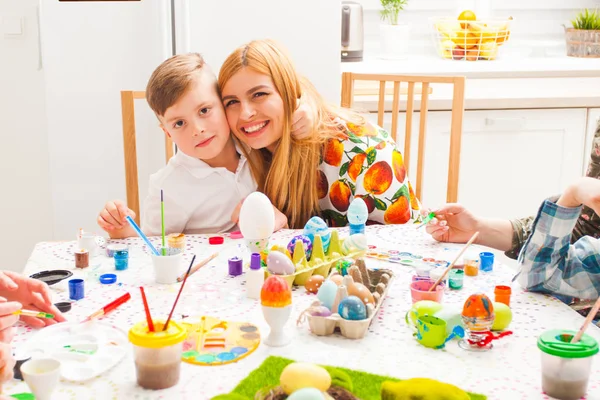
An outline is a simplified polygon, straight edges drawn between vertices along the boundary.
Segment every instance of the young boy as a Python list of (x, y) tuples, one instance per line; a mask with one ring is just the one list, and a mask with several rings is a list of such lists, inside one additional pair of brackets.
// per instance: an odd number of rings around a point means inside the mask
[[(191, 53), (171, 57), (165, 61), (153, 72), (146, 89), (146, 99), (159, 120), (161, 127), (177, 146), (178, 151), (166, 166), (150, 177), (149, 192), (143, 206), (142, 229), (147, 236), (161, 235), (160, 192), (163, 189), (165, 208), (165, 233), (183, 232), (187, 234), (224, 232), (232, 230), (237, 224), (232, 214), (246, 196), (257, 189), (247, 161), (241, 154), (230, 134), (230, 130), (218, 91), (216, 77), (199, 53)], [(121, 200), (109, 201), (98, 216), (97, 223), (113, 238), (123, 238), (137, 235), (124, 218), (129, 215), (135, 217), (134, 213)], [(304, 136), (310, 129), (311, 120), (302, 105), (294, 115), (296, 137)], [(276, 209), (276, 230), (288, 224), (284, 216)]]
[(572, 245), (570, 241), (573, 229), (584, 205), (600, 215), (600, 180), (585, 176), (568, 187), (555, 203), (547, 200), (542, 205), (533, 224), (532, 232), (519, 255), (520, 271), (515, 279), (527, 290), (574, 297), (582, 299), (597, 299), (600, 294), (600, 239), (590, 236), (583, 236)]

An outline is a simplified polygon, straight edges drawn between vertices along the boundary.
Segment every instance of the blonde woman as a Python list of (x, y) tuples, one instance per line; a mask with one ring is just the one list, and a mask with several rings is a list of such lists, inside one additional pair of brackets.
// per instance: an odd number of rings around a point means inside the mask
[[(256, 40), (235, 50), (226, 60), (220, 70), (218, 81), (228, 121), (233, 133), (253, 150), (245, 150), (252, 173), (259, 187), (287, 217), (290, 228), (301, 228), (313, 215), (320, 215), (332, 226), (343, 226), (347, 224), (346, 212), (354, 196), (363, 198), (369, 210), (369, 223), (405, 223), (418, 216), (419, 203), (413, 193), (400, 152), (386, 131), (365, 121), (361, 116), (349, 110), (328, 105), (309, 82), (298, 75), (290, 58), (278, 44), (269, 40)], [(311, 104), (316, 111), (315, 129), (307, 137), (300, 140), (292, 137), (292, 115), (301, 97)]]

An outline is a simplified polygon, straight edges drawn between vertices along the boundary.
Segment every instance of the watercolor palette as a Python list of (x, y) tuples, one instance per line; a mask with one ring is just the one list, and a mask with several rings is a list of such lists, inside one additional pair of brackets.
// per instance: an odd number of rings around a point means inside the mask
[(196, 365), (213, 366), (222, 365), (236, 362), (254, 352), (260, 343), (260, 333), (258, 327), (246, 322), (236, 322), (224, 321), (217, 318), (206, 316), (189, 317), (181, 323), (188, 329), (188, 335), (183, 344), (182, 361)]
[(117, 327), (98, 321), (90, 321), (85, 323), (73, 323), (67, 322), (48, 326), (33, 336), (28, 342), (24, 351), (33, 358), (48, 357), (56, 359), (61, 362), (61, 377), (69, 381), (81, 382), (97, 377), (110, 369), (120, 362), (130, 349), (126, 333)]
[(449, 262), (445, 260), (440, 260), (429, 257), (424, 257), (420, 255), (407, 252), (401, 252), (397, 250), (388, 250), (373, 248), (371, 248), (366, 252), (365, 257), (372, 258), (387, 262), (416, 267), (419, 266), (428, 266), (432, 268), (442, 267), (443, 268), (448, 266)]

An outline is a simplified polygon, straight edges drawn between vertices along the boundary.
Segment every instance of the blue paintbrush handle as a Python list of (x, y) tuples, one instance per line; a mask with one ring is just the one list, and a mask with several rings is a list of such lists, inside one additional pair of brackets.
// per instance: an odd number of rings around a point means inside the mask
[(144, 234), (139, 227), (135, 222), (130, 216), (126, 216), (126, 218), (129, 223), (137, 233), (146, 243), (154, 254), (158, 256), (160, 255), (159, 253), (152, 244), (149, 240)]

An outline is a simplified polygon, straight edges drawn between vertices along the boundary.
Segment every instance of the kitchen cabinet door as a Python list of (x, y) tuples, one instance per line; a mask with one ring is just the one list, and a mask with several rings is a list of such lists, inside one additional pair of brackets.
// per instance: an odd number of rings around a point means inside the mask
[(592, 144), (593, 138), (597, 128), (598, 124), (600, 124), (600, 108), (592, 108), (588, 109), (587, 130), (585, 142), (585, 147), (584, 158), (582, 166), (584, 175), (587, 171), (587, 168), (591, 158), (590, 156), (592, 149)]
[[(467, 111), (464, 116), (459, 187), (459, 201), (478, 215), (501, 218), (512, 218), (534, 214), (543, 200), (547, 197), (558, 193), (577, 177), (581, 176), (586, 132), (586, 109), (533, 109), (529, 110), (501, 110)], [(422, 203), (428, 207), (435, 207), (445, 203), (448, 168), (448, 156), (450, 121), (450, 112), (429, 112), (428, 117)], [(418, 143), (418, 112), (414, 117), (409, 176), (415, 178)], [(400, 114), (398, 140), (400, 149), (404, 148), (404, 132), (405, 114)], [(384, 124), (385, 129), (390, 129), (391, 116), (388, 112)], [(368, 118), (376, 123), (376, 114), (370, 114)]]

